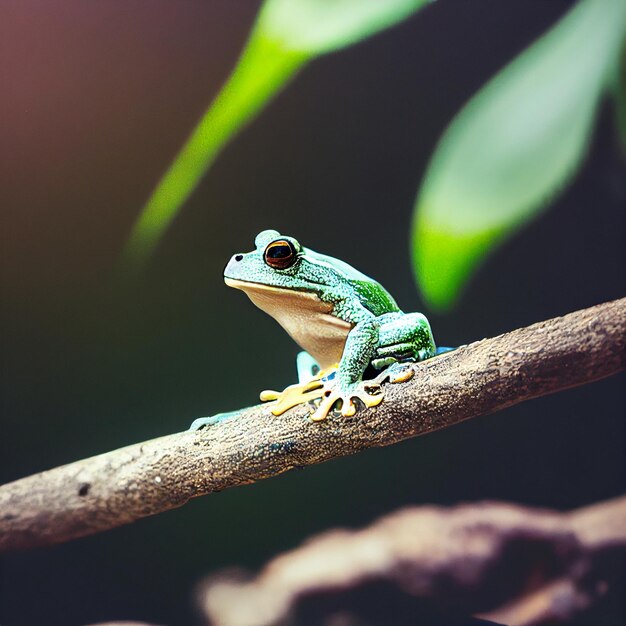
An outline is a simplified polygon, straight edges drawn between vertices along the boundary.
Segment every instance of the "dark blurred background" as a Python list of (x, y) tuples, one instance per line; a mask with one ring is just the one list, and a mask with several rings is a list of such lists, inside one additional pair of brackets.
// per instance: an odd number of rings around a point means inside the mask
[[(258, 8), (258, 2), (140, 0), (88, 2), (77, 0), (3, 0), (0, 6), (0, 121), (2, 412), (0, 436), (0, 483), (131, 443), (185, 429), (195, 417), (255, 404), (259, 390), (293, 383), (296, 347), (276, 323), (222, 283), (221, 268), (233, 252), (250, 250), (256, 232), (271, 227), (293, 235), (312, 248), (341, 258), (384, 283), (405, 310), (426, 310), (411, 277), (408, 248), (409, 222), (417, 187), (436, 142), (453, 115), (481, 84), (557, 19), (573, 3), (563, 0), (442, 0), (401, 25), (356, 46), (313, 62), (221, 155), (170, 230), (144, 275), (124, 283), (114, 271), (124, 242), (142, 204), (235, 63)], [(109, 619), (140, 619), (171, 625), (196, 623), (191, 592), (201, 576), (231, 564), (255, 569), (273, 555), (330, 526), (359, 526), (403, 505), (499, 499), (564, 510), (618, 495), (624, 487), (624, 378), (618, 377), (535, 401), (420, 438), (193, 501), (181, 509), (65, 545), (0, 557), (0, 625), (74, 625)], [(487, 261), (452, 314), (430, 317), (439, 343), (455, 346), (624, 295), (624, 229), (625, 179), (614, 134), (612, 110), (604, 105), (590, 153), (580, 175), (548, 211)], [(606, 613), (620, 622), (624, 615), (616, 604)]]

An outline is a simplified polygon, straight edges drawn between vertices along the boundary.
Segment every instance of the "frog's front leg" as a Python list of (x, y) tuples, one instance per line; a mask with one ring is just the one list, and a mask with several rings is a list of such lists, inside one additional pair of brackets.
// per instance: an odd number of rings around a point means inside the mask
[[(315, 361), (305, 353), (299, 353), (298, 362), (299, 382), (288, 387), (281, 392), (268, 390), (261, 392), (261, 401), (273, 401), (271, 410), (274, 415), (278, 415), (295, 406), (309, 402), (316, 407), (311, 417), (313, 421), (325, 420), (335, 404), (340, 400), (342, 416), (352, 416), (357, 411), (352, 398), (357, 398), (367, 407), (378, 405), (383, 399), (378, 383), (363, 383), (362, 376), (376, 350), (380, 325), (378, 319), (371, 317), (356, 324), (348, 334), (340, 363), (315, 373), (313, 368), (308, 367)], [(314, 377), (308, 376), (309, 371)]]
[(356, 409), (353, 399), (358, 398), (366, 407), (372, 407), (377, 405), (384, 399), (379, 384), (369, 384), (363, 381), (363, 374), (374, 354), (378, 343), (380, 325), (377, 318), (370, 318), (356, 324), (348, 335), (340, 363), (336, 371), (322, 377), (323, 389), (321, 401), (311, 418), (314, 422), (325, 420), (337, 401), (341, 401), (341, 415), (346, 416), (355, 415)]

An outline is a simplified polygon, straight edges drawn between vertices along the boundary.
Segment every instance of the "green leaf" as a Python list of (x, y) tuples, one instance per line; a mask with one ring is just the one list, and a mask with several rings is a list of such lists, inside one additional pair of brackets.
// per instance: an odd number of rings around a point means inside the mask
[(264, 5), (259, 16), (259, 27), (267, 37), (279, 41), (288, 49), (301, 51), (311, 55), (318, 55), (339, 49), (355, 43), (403, 20), (431, 0), (268, 0)]
[(204, 115), (153, 192), (143, 209), (127, 243), (123, 256), (140, 267), (149, 257), (160, 238), (224, 146), (289, 80), (308, 61), (317, 56), (355, 43), (404, 19), (425, 4), (428, 0), (267, 0), (262, 7), (248, 42), (231, 76)]
[(581, 0), (564, 18), (489, 81), (458, 114), (444, 134), (428, 167), (416, 204), (412, 236), (413, 263), (418, 283), (428, 303), (435, 309), (446, 310), (454, 303), (463, 285), (482, 258), (497, 244), (544, 208), (574, 175), (586, 152), (599, 101), (610, 80), (626, 27), (626, 2), (622, 0)]

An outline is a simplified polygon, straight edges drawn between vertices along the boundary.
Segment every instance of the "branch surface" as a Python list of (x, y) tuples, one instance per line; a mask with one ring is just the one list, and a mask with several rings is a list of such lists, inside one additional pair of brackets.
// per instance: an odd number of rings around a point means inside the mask
[[(409, 507), (383, 517), (364, 529), (354, 531), (335, 529), (309, 539), (301, 546), (274, 558), (254, 577), (231, 571), (211, 576), (199, 589), (198, 600), (208, 622), (214, 626), (271, 626), (294, 623), (333, 623), (333, 612), (340, 610), (346, 624), (366, 624), (373, 608), (369, 604), (380, 604), (384, 582), (398, 588), (398, 595), (386, 603), (386, 624), (417, 624), (424, 609), (416, 599), (433, 601), (464, 615), (479, 612), (492, 621), (513, 626), (533, 626), (566, 622), (591, 608), (617, 581), (607, 563), (610, 556), (615, 563), (626, 551), (626, 496), (567, 513), (492, 502), (462, 505), (449, 508), (431, 506)], [(315, 606), (316, 620), (308, 615)], [(401, 610), (413, 597), (409, 610)], [(357, 589), (367, 590), (357, 596)]]
[(286, 471), (354, 453), (370, 447), (389, 445), (550, 393), (595, 381), (623, 370), (626, 365), (626, 297), (471, 344), (416, 365), (416, 374), (410, 382), (384, 386), (385, 400), (378, 407), (360, 410), (354, 418), (331, 418), (321, 423), (310, 422), (308, 407), (297, 407), (276, 418), (266, 405), (255, 406), (217, 424), (195, 432), (186, 431), (122, 448), (27, 477), (0, 487), (0, 551), (50, 545), (106, 530), (185, 504), (190, 498), (267, 478)]

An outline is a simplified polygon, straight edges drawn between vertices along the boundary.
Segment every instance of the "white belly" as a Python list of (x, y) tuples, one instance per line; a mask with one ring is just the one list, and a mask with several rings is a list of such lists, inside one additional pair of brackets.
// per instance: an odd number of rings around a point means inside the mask
[(282, 326), (291, 337), (319, 363), (322, 368), (326, 368), (339, 362), (342, 355), (346, 339), (352, 325), (332, 315), (333, 305), (320, 300), (318, 296), (312, 293), (295, 291), (254, 283), (229, 279), (225, 279), (226, 285), (243, 290), (257, 307), (269, 314)]

